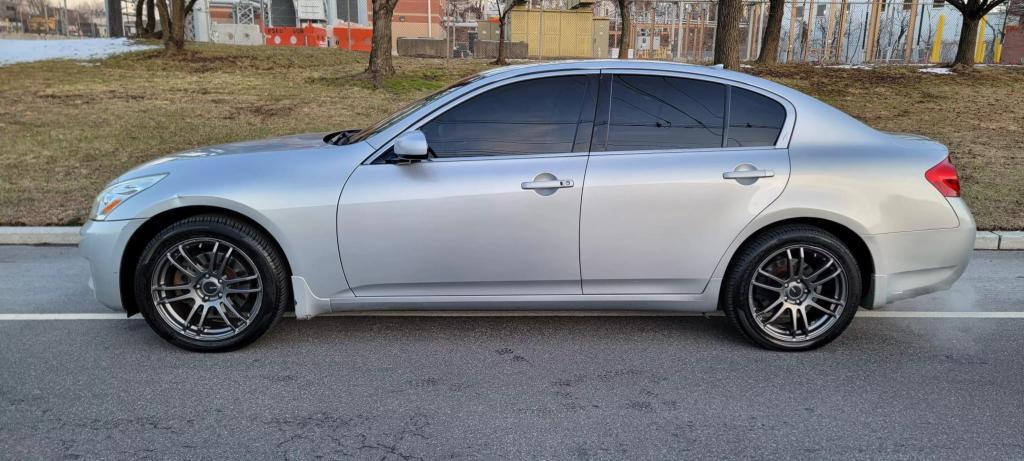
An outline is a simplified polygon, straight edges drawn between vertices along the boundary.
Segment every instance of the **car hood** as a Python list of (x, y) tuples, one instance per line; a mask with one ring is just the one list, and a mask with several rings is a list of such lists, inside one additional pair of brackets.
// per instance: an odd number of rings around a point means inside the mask
[(177, 162), (207, 159), (225, 159), (230, 156), (247, 155), (289, 155), (332, 147), (332, 145), (325, 143), (323, 139), (328, 133), (309, 133), (266, 139), (229, 143), (200, 147), (168, 155), (151, 161), (133, 168), (114, 180), (115, 182), (145, 175), (164, 172), (171, 169), (177, 169)]
[(323, 139), (328, 133), (310, 133), (267, 139), (221, 144), (197, 148), (173, 154), (164, 158), (188, 158), (257, 153), (269, 153), (287, 151), (293, 151), (322, 146), (326, 144)]

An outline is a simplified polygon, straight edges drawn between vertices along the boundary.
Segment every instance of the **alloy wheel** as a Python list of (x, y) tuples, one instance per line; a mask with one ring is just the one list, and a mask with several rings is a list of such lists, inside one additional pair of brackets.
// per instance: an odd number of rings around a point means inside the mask
[(748, 306), (757, 327), (776, 340), (789, 343), (797, 343), (811, 340), (827, 332), (839, 319), (847, 305), (848, 293), (847, 273), (839, 259), (825, 249), (810, 245), (792, 245), (772, 253), (760, 262), (750, 281), (748, 296)]
[(252, 259), (237, 247), (223, 240), (205, 237), (187, 240), (168, 249), (162, 254), (155, 267), (150, 285), (153, 303), (164, 322), (181, 335), (201, 341), (216, 341), (234, 337), (250, 326), (261, 308), (263, 300), (263, 283), (261, 276)]

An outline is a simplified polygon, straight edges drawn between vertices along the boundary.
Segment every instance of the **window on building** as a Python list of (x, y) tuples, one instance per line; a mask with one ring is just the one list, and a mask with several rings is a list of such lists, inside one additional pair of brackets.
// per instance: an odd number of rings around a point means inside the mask
[(336, 0), (337, 15), (339, 20), (355, 23), (361, 23), (360, 19), (359, 6), (358, 0)]

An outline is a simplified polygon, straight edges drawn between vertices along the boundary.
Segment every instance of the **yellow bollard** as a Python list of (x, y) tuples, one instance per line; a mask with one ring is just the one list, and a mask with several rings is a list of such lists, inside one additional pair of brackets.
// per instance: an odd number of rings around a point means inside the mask
[(941, 58), (942, 44), (942, 39), (944, 27), (945, 16), (940, 14), (937, 25), (937, 29), (929, 61), (931, 63), (939, 63)]
[(975, 63), (983, 63), (987, 46), (984, 40), (985, 35), (986, 19), (983, 17), (980, 21), (978, 33), (975, 57)]
[(994, 38), (994, 53), (993, 58), (994, 56), (993, 63), (996, 64), (1000, 64), (1001, 60), (1002, 44), (998, 36)]

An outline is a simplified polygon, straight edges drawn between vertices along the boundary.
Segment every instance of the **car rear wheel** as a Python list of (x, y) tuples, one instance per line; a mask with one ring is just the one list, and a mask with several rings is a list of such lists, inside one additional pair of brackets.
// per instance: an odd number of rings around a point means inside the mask
[(280, 252), (263, 232), (242, 221), (219, 215), (202, 215), (178, 221), (154, 237), (147, 246), (135, 274), (135, 293), (137, 305), (150, 326), (162, 337), (177, 346), (194, 351), (226, 351), (245, 346), (261, 336), (273, 325), (285, 310), (291, 297), (286, 270)]
[(852, 320), (860, 303), (862, 282), (857, 261), (845, 244), (832, 234), (816, 227), (804, 225), (790, 225), (768, 231), (747, 242), (738, 253), (723, 285), (723, 309), (734, 324), (744, 335), (763, 347), (779, 350), (807, 350), (826, 344), (840, 335)]

